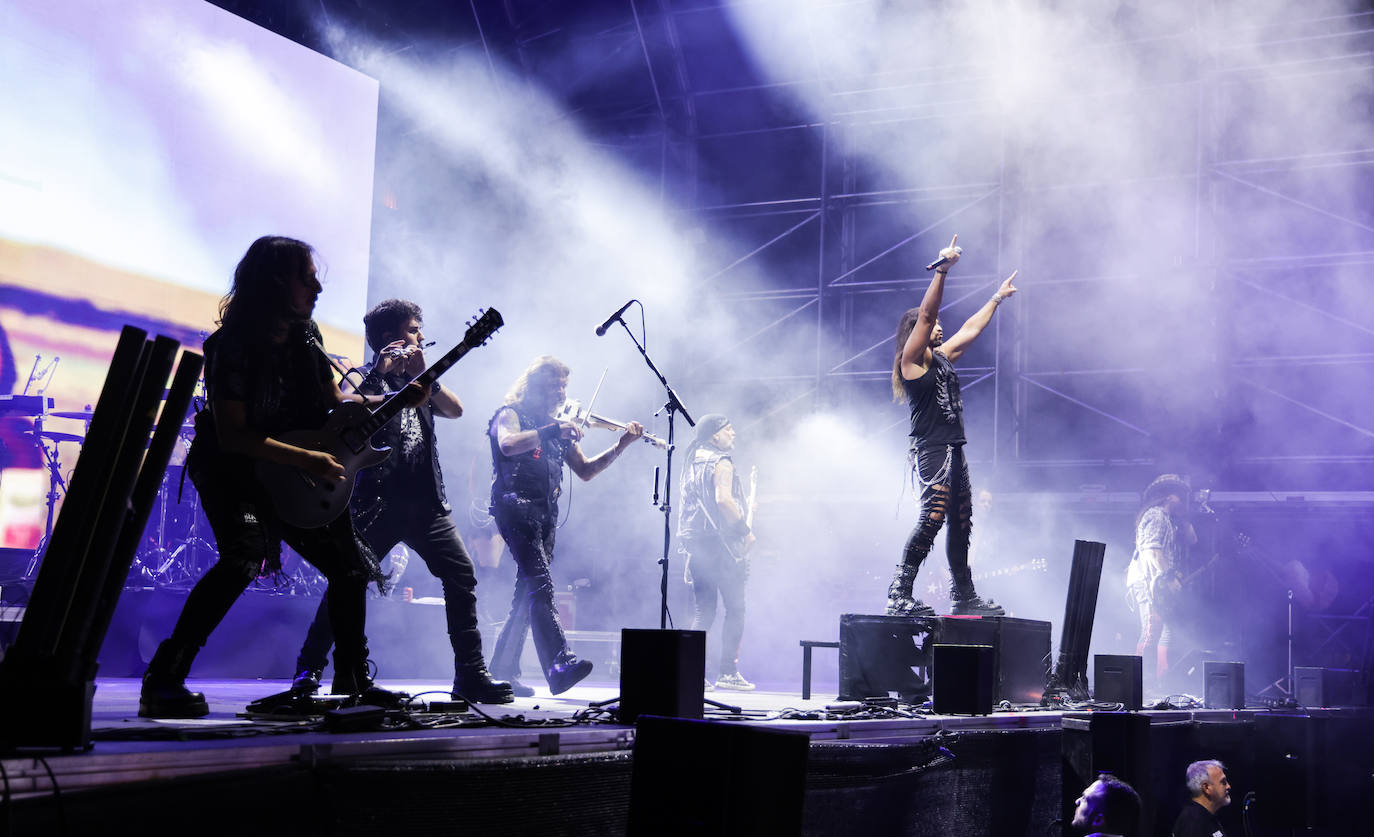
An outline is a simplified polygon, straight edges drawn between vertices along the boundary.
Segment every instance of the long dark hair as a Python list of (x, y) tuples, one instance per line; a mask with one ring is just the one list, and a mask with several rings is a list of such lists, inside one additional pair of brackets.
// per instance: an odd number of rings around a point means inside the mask
[(264, 236), (253, 242), (236, 267), (232, 287), (220, 303), (218, 324), (224, 329), (254, 332), (268, 330), (277, 326), (284, 314), (289, 314), (290, 286), (292, 280), (307, 274), (313, 261), (314, 253), (312, 246), (296, 239), (279, 236)]
[(904, 346), (919, 319), (920, 307), (907, 309), (901, 317), (897, 326), (895, 354), (893, 365), (892, 380), (893, 402), (902, 402), (906, 396), (901, 369), (901, 363)]

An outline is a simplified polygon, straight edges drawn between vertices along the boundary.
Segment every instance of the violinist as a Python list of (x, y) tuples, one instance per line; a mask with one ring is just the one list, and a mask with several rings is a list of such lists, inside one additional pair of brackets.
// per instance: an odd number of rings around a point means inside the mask
[(534, 689), (519, 682), (519, 661), (526, 635), (533, 629), (534, 643), (551, 695), (563, 693), (590, 674), (593, 664), (570, 653), (555, 606), (551, 569), (564, 463), (585, 482), (603, 471), (645, 432), (638, 422), (629, 421), (615, 445), (592, 458), (585, 457), (578, 444), (583, 434), (576, 424), (555, 418), (565, 400), (569, 368), (551, 355), (537, 357), (517, 380), (488, 425), (494, 472), (490, 510), (518, 568), (511, 612), (496, 643), (491, 660), (491, 670), (510, 682), (517, 696), (532, 696)]

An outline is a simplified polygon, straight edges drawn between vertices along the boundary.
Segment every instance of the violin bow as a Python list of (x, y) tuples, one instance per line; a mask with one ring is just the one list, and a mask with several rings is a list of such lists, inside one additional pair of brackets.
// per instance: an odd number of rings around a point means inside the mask
[(590, 419), (592, 412), (592, 408), (598, 396), (608, 372), (608, 367), (603, 372), (593, 393), (585, 408), (581, 420), (580, 429), (585, 431), (589, 425)]

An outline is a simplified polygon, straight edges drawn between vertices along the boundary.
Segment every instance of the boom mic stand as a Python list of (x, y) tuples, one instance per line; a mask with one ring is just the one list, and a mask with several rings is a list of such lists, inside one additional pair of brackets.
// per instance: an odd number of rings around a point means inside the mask
[(666, 629), (668, 620), (668, 586), (671, 539), (671, 526), (672, 462), (675, 449), (675, 414), (680, 413), (690, 426), (695, 427), (695, 421), (664, 376), (656, 366), (642, 344), (628, 327), (622, 318), (617, 317), (617, 321), (629, 336), (649, 368), (658, 379), (666, 392), (667, 400), (660, 412), (667, 410), (668, 426), (664, 490), (659, 508), (664, 517), (663, 553), (660, 560), (661, 574), (660, 594), (661, 598), (660, 629)]
[[(660, 411), (667, 410), (668, 426), (664, 489), (659, 507), (664, 519), (663, 551), (659, 563), (661, 567), (660, 596), (660, 630), (667, 630), (669, 613), (668, 604), (668, 587), (672, 530), (672, 461), (675, 448), (674, 414), (680, 413), (689, 425), (694, 427), (696, 423), (665, 377), (650, 358), (644, 346), (628, 327), (621, 316), (629, 303), (613, 316), (630, 338), (651, 371), (663, 386), (667, 399)], [(703, 703), (738, 715), (742, 713), (742, 708), (703, 697)], [(618, 702), (618, 698), (591, 704), (597, 706)], [(658, 487), (656, 480), (655, 491), (656, 496)]]

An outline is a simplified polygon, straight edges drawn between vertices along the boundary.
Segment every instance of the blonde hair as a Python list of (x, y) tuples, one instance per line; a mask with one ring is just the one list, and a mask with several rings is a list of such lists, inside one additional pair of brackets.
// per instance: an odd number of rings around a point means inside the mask
[(570, 372), (569, 367), (552, 355), (544, 355), (536, 358), (519, 377), (504, 398), (504, 403), (509, 406), (522, 406), (527, 396), (530, 385), (532, 381), (542, 377), (566, 377)]

